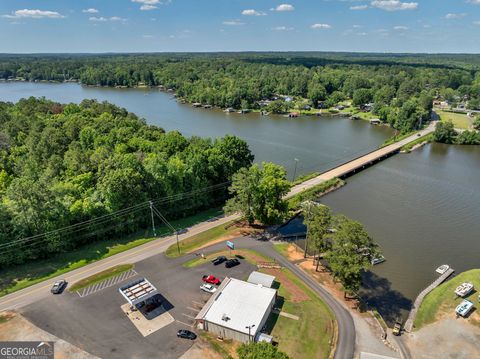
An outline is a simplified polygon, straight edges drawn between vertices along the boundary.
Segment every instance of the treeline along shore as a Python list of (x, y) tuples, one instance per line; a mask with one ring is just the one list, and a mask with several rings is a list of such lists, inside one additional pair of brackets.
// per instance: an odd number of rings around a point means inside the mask
[(259, 110), (276, 113), (295, 111), (354, 107), (369, 112), (381, 121), (404, 133), (417, 129), (431, 118), (432, 103), (435, 99), (456, 103), (464, 103), (473, 110), (480, 109), (480, 77), (479, 73), (480, 57), (475, 55), (433, 55), (321, 53), (213, 53), (205, 54), (41, 55), (0, 55), (0, 79), (9, 80), (44, 81), (73, 81), (93, 86), (129, 87), (156, 86), (175, 93), (177, 97), (187, 102), (223, 108)]

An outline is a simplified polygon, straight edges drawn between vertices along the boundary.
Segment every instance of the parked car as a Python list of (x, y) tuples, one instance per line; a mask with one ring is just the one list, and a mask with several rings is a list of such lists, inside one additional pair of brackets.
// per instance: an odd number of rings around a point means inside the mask
[(203, 281), (207, 283), (212, 284), (218, 285), (220, 284), (220, 280), (217, 278), (211, 275), (204, 275), (202, 278)]
[(61, 294), (67, 285), (67, 284), (66, 280), (62, 279), (56, 282), (55, 282), (51, 289), (51, 293), (56, 294)]
[(401, 333), (402, 328), (402, 324), (401, 323), (397, 321), (394, 326), (392, 331), (393, 335), (399, 336)]
[(212, 262), (214, 265), (218, 265), (228, 260), (227, 259), (225, 256), (219, 256), (217, 257), (216, 258), (212, 260)]
[(234, 258), (227, 260), (225, 264), (226, 269), (227, 268), (230, 268), (236, 266), (240, 264), (240, 261), (238, 259)]
[(200, 289), (205, 292), (213, 294), (218, 289), (211, 284), (204, 284), (200, 286)]
[(197, 336), (196, 334), (188, 330), (182, 329), (177, 332), (177, 337), (185, 339), (195, 340)]

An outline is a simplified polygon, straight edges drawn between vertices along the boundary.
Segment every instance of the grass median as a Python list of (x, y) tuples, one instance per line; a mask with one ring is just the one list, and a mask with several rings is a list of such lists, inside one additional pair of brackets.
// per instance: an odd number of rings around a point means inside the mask
[(212, 244), (242, 236), (253, 234), (258, 230), (251, 227), (242, 222), (235, 221), (231, 221), (224, 224), (219, 225), (203, 232), (187, 238), (179, 242), (178, 248), (176, 243), (171, 245), (166, 251), (166, 255), (171, 258), (179, 257)]
[(69, 289), (70, 292), (74, 292), (82, 289), (97, 283), (99, 283), (105, 280), (113, 277), (130, 270), (135, 266), (132, 264), (124, 264), (122, 265), (118, 265), (103, 271), (81, 280), (73, 284)]

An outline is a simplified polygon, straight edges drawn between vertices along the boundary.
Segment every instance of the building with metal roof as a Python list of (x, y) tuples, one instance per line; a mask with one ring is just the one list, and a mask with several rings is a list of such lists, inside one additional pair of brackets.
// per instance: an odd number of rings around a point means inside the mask
[(250, 275), (247, 280), (247, 282), (255, 284), (259, 284), (265, 287), (271, 288), (275, 280), (274, 276), (263, 273), (257, 271), (253, 271)]
[(232, 339), (241, 342), (246, 343), (254, 340), (265, 324), (274, 306), (276, 299), (276, 290), (259, 284), (255, 284), (232, 278), (226, 277), (216, 292), (210, 298), (195, 319), (198, 324), (199, 328), (215, 334), (220, 337)]

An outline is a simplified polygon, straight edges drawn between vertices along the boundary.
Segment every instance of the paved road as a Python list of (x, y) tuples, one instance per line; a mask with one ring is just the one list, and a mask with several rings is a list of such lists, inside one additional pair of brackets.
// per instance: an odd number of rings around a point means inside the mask
[[(72, 283), (80, 280), (116, 265), (128, 263), (135, 263), (163, 252), (176, 240), (175, 236), (169, 236), (143, 245), (72, 271), (64, 275), (37, 284), (0, 298), (0, 311), (21, 308), (49, 296), (52, 283), (56, 280), (63, 278)], [(342, 353), (334, 356), (337, 358), (345, 359), (353, 357), (355, 337), (355, 331), (353, 321), (349, 313), (326, 291), (302, 271), (288, 262), (284, 262), (283, 264), (292, 270), (310, 286), (316, 293), (320, 295), (331, 308), (337, 316), (339, 331), (338, 352)], [(370, 161), (372, 153), (349, 162), (292, 188), (286, 196), (288, 198), (304, 190), (314, 186), (324, 181), (338, 176), (349, 167), (359, 166), (360, 161)], [(238, 218), (238, 215), (231, 215), (212, 222), (205, 222), (192, 227), (187, 233), (179, 236), (180, 241), (216, 226)], [(397, 143), (378, 150), (387, 153), (391, 152), (394, 147), (399, 148), (417, 138), (417, 135), (413, 135)], [(435, 129), (432, 123), (428, 128), (420, 132), (422, 137)], [(374, 151), (377, 158), (380, 152)], [(276, 257), (276, 251), (271, 256)], [(278, 261), (284, 260), (281, 256)]]
[(274, 259), (283, 266), (287, 268), (295, 274), (317, 294), (330, 308), (335, 315), (338, 327), (338, 336), (336, 349), (334, 357), (336, 359), (348, 359), (353, 358), (355, 349), (355, 328), (352, 316), (350, 314), (337, 299), (336, 299), (324, 288), (301, 269), (288, 261), (270, 246), (263, 246), (260, 251)]
[[(68, 283), (73, 283), (107, 269), (120, 264), (135, 263), (160, 253), (165, 252), (168, 247), (176, 241), (175, 236), (168, 236), (131, 249), (121, 253), (90, 264), (62, 275), (29, 287), (0, 298), (0, 311), (18, 309), (37, 301), (50, 296), (50, 289), (54, 281), (62, 278), (66, 279)], [(204, 222), (190, 228), (188, 232), (179, 236), (179, 241), (239, 217), (235, 215), (221, 218), (211, 222)]]
[(397, 337), (390, 333), (392, 332), (390, 330), (389, 332), (394, 339), (395, 342), (400, 351), (401, 358), (404, 359), (413, 359), (407, 346), (404, 341), (401, 337)]
[(387, 146), (381, 148), (345, 163), (323, 173), (318, 176), (293, 187), (286, 197), (290, 197), (316, 185), (336, 177), (340, 177), (372, 162), (393, 152), (397, 151), (407, 144), (416, 140), (421, 137), (433, 132), (435, 129), (435, 124), (433, 121), (428, 127), (402, 140)]

